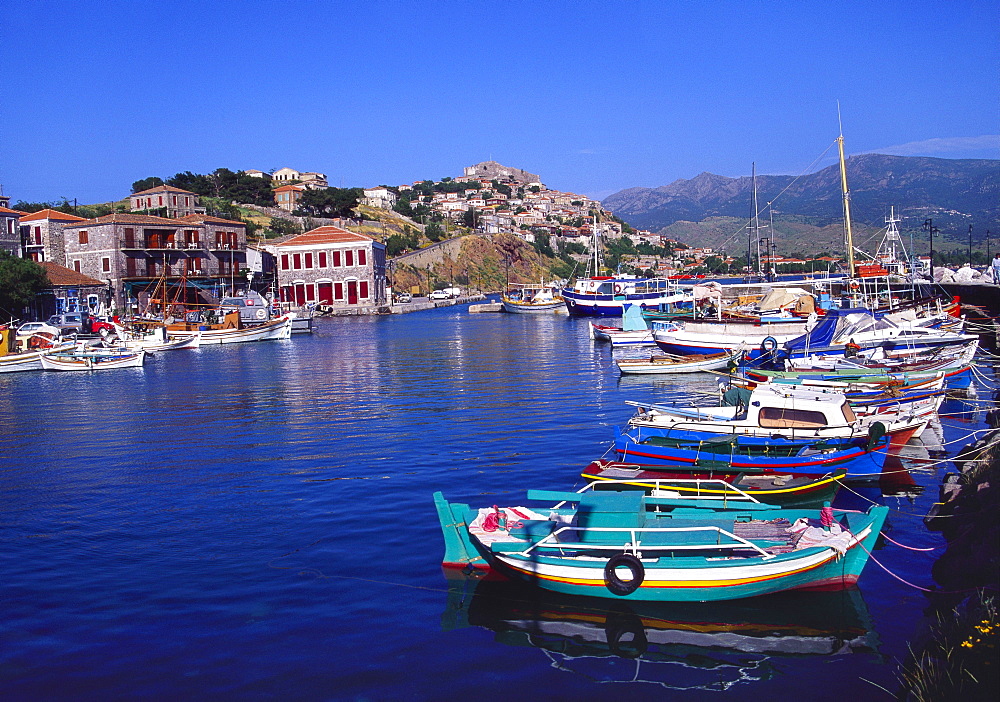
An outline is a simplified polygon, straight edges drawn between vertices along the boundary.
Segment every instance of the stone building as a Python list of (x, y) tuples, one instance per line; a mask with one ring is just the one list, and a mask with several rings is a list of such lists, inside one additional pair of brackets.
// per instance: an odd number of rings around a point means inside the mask
[(274, 192), (274, 196), (277, 207), (290, 212), (294, 211), (297, 207), (297, 204), (306, 188), (303, 185), (291, 184), (275, 188)]
[(4, 206), (0, 206), (0, 250), (4, 250), (13, 256), (18, 257), (23, 256), (19, 223), (19, 218), (25, 213)]
[(109, 289), (105, 282), (67, 268), (51, 261), (46, 260), (39, 263), (46, 271), (50, 286), (44, 294), (39, 296), (39, 306), (35, 312), (37, 319), (46, 319), (53, 314), (87, 311), (96, 315), (107, 310)]
[(166, 218), (147, 215), (117, 213), (95, 219), (69, 223), (63, 229), (67, 268), (111, 283), (117, 307), (121, 308), (139, 292), (150, 288), (162, 279), (177, 286), (183, 278), (188, 286), (237, 285), (246, 263), (246, 228), (243, 223), (199, 214), (192, 214), (178, 218)]
[(334, 226), (324, 226), (267, 246), (276, 260), (277, 283), (281, 302), (290, 307), (312, 303), (330, 308), (336, 311), (359, 311), (381, 307), (388, 304), (386, 296), (386, 246), (369, 237)]
[(464, 168), (464, 177), (457, 179), (465, 181), (483, 179), (517, 183), (522, 185), (535, 184), (541, 184), (539, 175), (529, 173), (521, 169), (504, 166), (494, 161), (486, 161)]
[(300, 172), (290, 168), (286, 167), (275, 171), (272, 175), (272, 182), (279, 183), (297, 183), (309, 189), (328, 188), (328, 182), (326, 174), (315, 172)]
[(380, 187), (364, 189), (364, 195), (362, 203), (372, 207), (387, 209), (392, 209), (398, 201), (398, 197), (396, 193), (385, 187)]
[(130, 195), (130, 208), (132, 212), (154, 213), (161, 214), (168, 218), (205, 213), (205, 208), (200, 206), (199, 196), (195, 193), (168, 185), (161, 185)]
[(63, 230), (66, 224), (85, 221), (85, 218), (51, 209), (45, 209), (23, 216), (19, 219), (21, 238), (25, 257), (38, 262), (48, 261), (62, 266), (66, 264)]

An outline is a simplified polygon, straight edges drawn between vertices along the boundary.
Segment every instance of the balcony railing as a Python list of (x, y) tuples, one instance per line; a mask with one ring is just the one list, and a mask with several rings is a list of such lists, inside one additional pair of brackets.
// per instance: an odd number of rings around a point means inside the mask
[(120, 247), (124, 250), (146, 250), (165, 251), (176, 250), (178, 251), (205, 250), (205, 246), (203, 242), (197, 241), (177, 241), (145, 240), (137, 238), (123, 237), (120, 240)]

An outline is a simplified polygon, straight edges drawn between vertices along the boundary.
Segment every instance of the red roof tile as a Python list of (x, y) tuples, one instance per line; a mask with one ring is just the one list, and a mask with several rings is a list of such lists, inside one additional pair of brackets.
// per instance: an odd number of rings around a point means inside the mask
[(75, 285), (85, 285), (89, 286), (100, 285), (105, 285), (103, 281), (96, 279), (73, 270), (49, 261), (43, 261), (39, 263), (45, 270), (49, 281), (54, 285), (62, 286)]
[(192, 222), (176, 219), (158, 217), (154, 216), (129, 213), (116, 213), (89, 220), (85, 220), (67, 225), (68, 227), (97, 226), (104, 224), (135, 224), (158, 225), (172, 227), (192, 226)]
[(163, 192), (180, 193), (197, 197), (199, 196), (195, 193), (182, 189), (167, 185), (162, 185), (151, 188), (133, 194), (129, 197), (132, 197)]
[(66, 213), (52, 209), (47, 208), (21, 217), (19, 220), (23, 222), (47, 219), (58, 221), (72, 222), (79, 221), (86, 221), (86, 218), (80, 217), (76, 215)]
[(296, 246), (375, 241), (371, 237), (330, 225), (317, 228), (275, 244), (275, 246)]

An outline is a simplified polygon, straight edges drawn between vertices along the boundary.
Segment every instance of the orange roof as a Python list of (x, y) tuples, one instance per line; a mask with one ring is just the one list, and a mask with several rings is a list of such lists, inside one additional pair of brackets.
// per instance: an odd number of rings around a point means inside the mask
[(320, 227), (290, 238), (275, 245), (280, 247), (287, 246), (302, 246), (343, 243), (358, 242), (370, 242), (375, 240), (365, 235), (353, 232), (331, 225)]
[(133, 193), (130, 197), (139, 196), (149, 194), (165, 192), (177, 193), (181, 193), (198, 197), (196, 193), (164, 184), (135, 193)]
[(293, 184), (280, 187), (274, 189), (274, 192), (291, 191), (304, 191), (306, 187)]
[(81, 221), (85, 221), (85, 218), (52, 209), (48, 208), (23, 216), (19, 219), (23, 222), (49, 219), (57, 221), (64, 221), (68, 222)]
[(48, 279), (53, 285), (62, 286), (74, 285), (103, 286), (104, 282), (49, 261), (43, 261), (38, 263), (45, 269)]
[(27, 214), (27, 213), (20, 211), (1, 206), (0, 207), (0, 214), (15, 214), (19, 216)]
[(192, 222), (176, 219), (129, 213), (115, 213), (94, 219), (71, 223), (67, 226), (71, 228), (86, 226), (97, 226), (105, 224), (135, 224), (158, 225), (171, 227), (192, 226)]

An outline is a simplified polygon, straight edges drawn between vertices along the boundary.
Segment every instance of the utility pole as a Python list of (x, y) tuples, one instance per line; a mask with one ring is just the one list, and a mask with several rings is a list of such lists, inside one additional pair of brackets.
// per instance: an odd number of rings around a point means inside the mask
[(926, 219), (923, 225), (923, 229), (929, 233), (929, 251), (930, 257), (929, 266), (930, 280), (932, 284), (934, 281), (934, 264), (933, 257), (934, 253), (933, 246), (933, 238), (935, 233), (938, 233), (938, 228), (934, 227), (931, 219)]

